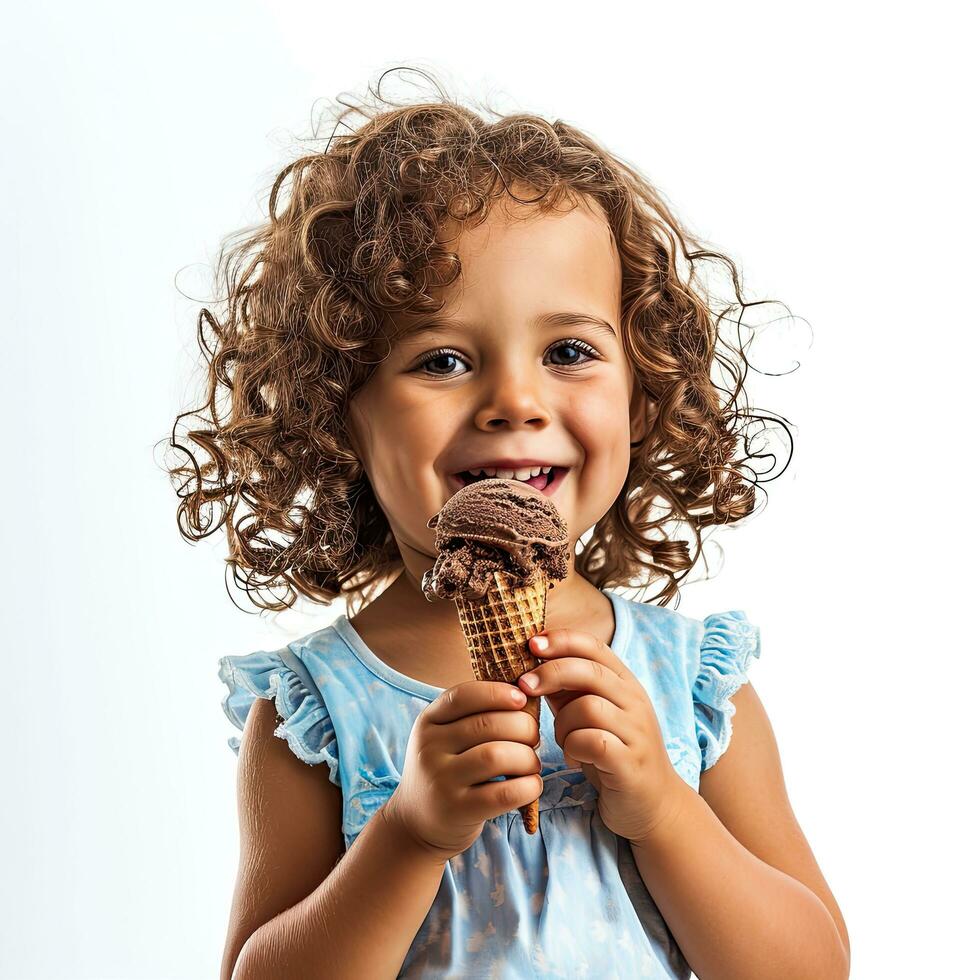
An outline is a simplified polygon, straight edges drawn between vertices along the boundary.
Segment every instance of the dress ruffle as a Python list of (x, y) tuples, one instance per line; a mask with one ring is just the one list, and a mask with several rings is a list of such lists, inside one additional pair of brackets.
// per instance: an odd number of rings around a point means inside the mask
[[(220, 657), (219, 678), (228, 686), (228, 693), (221, 702), (226, 715), (239, 730), (243, 730), (251, 704), (259, 697), (273, 700), (282, 722), (275, 730), (275, 735), (286, 740), (294, 754), (309, 765), (326, 762), (329, 768), (329, 778), (337, 787), (341, 786), (336, 736), (334, 726), (321, 695), (308, 671), (297, 654), (289, 646), (278, 652), (261, 651), (241, 656)], [(228, 739), (229, 745), (238, 756), (241, 739), (235, 735)]]
[(732, 730), (732, 719), (736, 710), (730, 699), (747, 680), (746, 674), (751, 658), (760, 656), (759, 628), (748, 621), (743, 611), (735, 610), (708, 615), (703, 621), (705, 629), (700, 648), (700, 666), (693, 688), (695, 726), (702, 757), (701, 769), (702, 773), (716, 763), (729, 746)]

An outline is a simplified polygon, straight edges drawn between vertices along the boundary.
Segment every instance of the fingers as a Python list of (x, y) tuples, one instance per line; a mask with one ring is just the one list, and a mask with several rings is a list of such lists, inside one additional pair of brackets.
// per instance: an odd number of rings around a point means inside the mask
[[(593, 765), (597, 769), (614, 776), (628, 770), (628, 759), (629, 749), (616, 735), (608, 731), (596, 729), (577, 729), (569, 733), (564, 744), (564, 750), (579, 762)], [(608, 788), (619, 789), (613, 782)]]
[(472, 787), (502, 776), (521, 776), (540, 773), (542, 764), (534, 750), (528, 746), (508, 741), (494, 741), (474, 746), (451, 760), (450, 766), (456, 770), (457, 781), (467, 787)]
[(543, 631), (530, 639), (528, 648), (532, 654), (542, 660), (550, 661), (554, 658), (574, 655), (599, 662), (619, 675), (626, 670), (625, 666), (616, 654), (594, 634), (584, 631), (565, 628), (559, 628)]
[[(541, 665), (521, 676), (519, 682), (521, 689), (531, 696), (550, 695), (560, 691), (588, 691), (604, 698), (621, 709), (627, 708), (628, 695), (624, 688), (624, 678), (608, 666), (598, 661), (574, 656), (563, 656), (558, 659)], [(537, 686), (532, 688), (527, 680), (530, 676), (537, 680)]]
[(518, 808), (540, 798), (543, 790), (543, 780), (540, 774), (531, 774), (510, 779), (487, 783), (472, 788), (467, 791), (462, 808), (465, 812), (478, 814), (484, 819), (489, 819)]
[(496, 710), (511, 711), (522, 708), (526, 702), (526, 696), (512, 684), (505, 682), (476, 680), (460, 684), (446, 690), (423, 711), (429, 721), (436, 724), (449, 724), (474, 713)]
[(468, 716), (441, 727), (440, 732), (444, 739), (442, 743), (451, 753), (460, 754), (477, 745), (497, 740), (522, 743), (534, 749), (540, 741), (539, 722), (527, 712), (519, 710), (510, 712), (500, 711), (483, 712)]
[(587, 693), (570, 702), (555, 716), (554, 728), (555, 740), (565, 752), (579, 759), (575, 752), (568, 747), (568, 741), (576, 730), (599, 730), (611, 734), (624, 746), (628, 746), (633, 740), (632, 730), (629, 714), (604, 698)]

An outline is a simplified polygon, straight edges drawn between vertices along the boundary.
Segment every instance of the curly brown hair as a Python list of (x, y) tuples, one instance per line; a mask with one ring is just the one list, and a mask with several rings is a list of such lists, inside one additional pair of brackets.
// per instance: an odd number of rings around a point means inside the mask
[[(427, 315), (443, 307), (433, 293), (460, 275), (459, 257), (438, 241), (443, 219), (482, 222), (495, 201), (518, 185), (536, 188), (536, 197), (521, 202), (548, 212), (564, 200), (588, 197), (602, 207), (616, 241), (622, 269), (622, 334), (625, 351), (648, 400), (649, 429), (631, 448), (628, 476), (615, 502), (575, 548), (574, 568), (598, 588), (664, 586), (650, 601), (669, 602), (703, 551), (702, 528), (742, 520), (756, 509), (754, 460), (773, 455), (751, 452), (748, 427), (769, 417), (740, 411), (737, 402), (749, 366), (741, 339), (744, 303), (735, 262), (693, 238), (644, 176), (568, 123), (526, 114), (484, 116), (448, 97), (436, 82), (441, 99), (397, 106), (381, 99), (379, 79), (374, 106), (345, 104), (324, 150), (301, 155), (278, 172), (269, 195), (269, 218), (218, 256), (228, 296), (198, 314), (198, 342), (207, 366), (206, 404), (177, 416), (169, 444), (190, 460), (167, 468), (179, 497), (178, 526), (185, 539), (196, 542), (225, 525), (234, 577), (260, 609), (289, 609), (300, 593), (320, 603), (344, 596), (349, 615), (369, 601), (403, 567), (396, 542), (349, 439), (347, 405), (390, 349), (396, 314)], [(695, 276), (695, 262), (717, 259), (727, 267), (738, 301), (712, 311), (712, 297)], [(176, 437), (181, 420), (196, 414), (206, 425), (186, 434), (210, 459), (202, 463)], [(336, 130), (353, 111), (366, 117), (361, 127), (339, 135)], [(692, 530), (695, 548), (668, 534), (668, 527)], [(284, 585), (286, 597), (252, 598), (252, 592)], [(720, 328), (725, 320), (735, 325), (738, 345), (728, 344)], [(728, 385), (712, 380), (713, 367), (729, 378)], [(213, 503), (220, 503), (220, 519), (213, 525)]]

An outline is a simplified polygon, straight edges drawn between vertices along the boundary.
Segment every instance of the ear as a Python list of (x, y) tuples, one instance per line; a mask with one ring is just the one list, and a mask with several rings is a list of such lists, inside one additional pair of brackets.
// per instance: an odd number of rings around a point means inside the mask
[(639, 379), (633, 374), (629, 409), (630, 419), (630, 443), (638, 443), (648, 431), (651, 420), (656, 416), (656, 407), (654, 402), (646, 393)]

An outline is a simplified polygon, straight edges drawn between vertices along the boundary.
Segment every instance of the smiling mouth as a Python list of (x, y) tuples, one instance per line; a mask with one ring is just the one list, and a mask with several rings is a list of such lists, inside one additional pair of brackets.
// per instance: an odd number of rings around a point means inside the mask
[[(528, 480), (514, 482), (521, 482), (538, 490), (546, 496), (554, 495), (570, 468), (554, 466), (546, 478), (546, 482), (541, 483), (543, 477), (534, 477)], [(484, 480), (499, 477), (490, 477), (485, 475), (475, 476), (467, 471), (449, 475), (449, 480), (451, 487), (454, 492), (470, 484)]]

